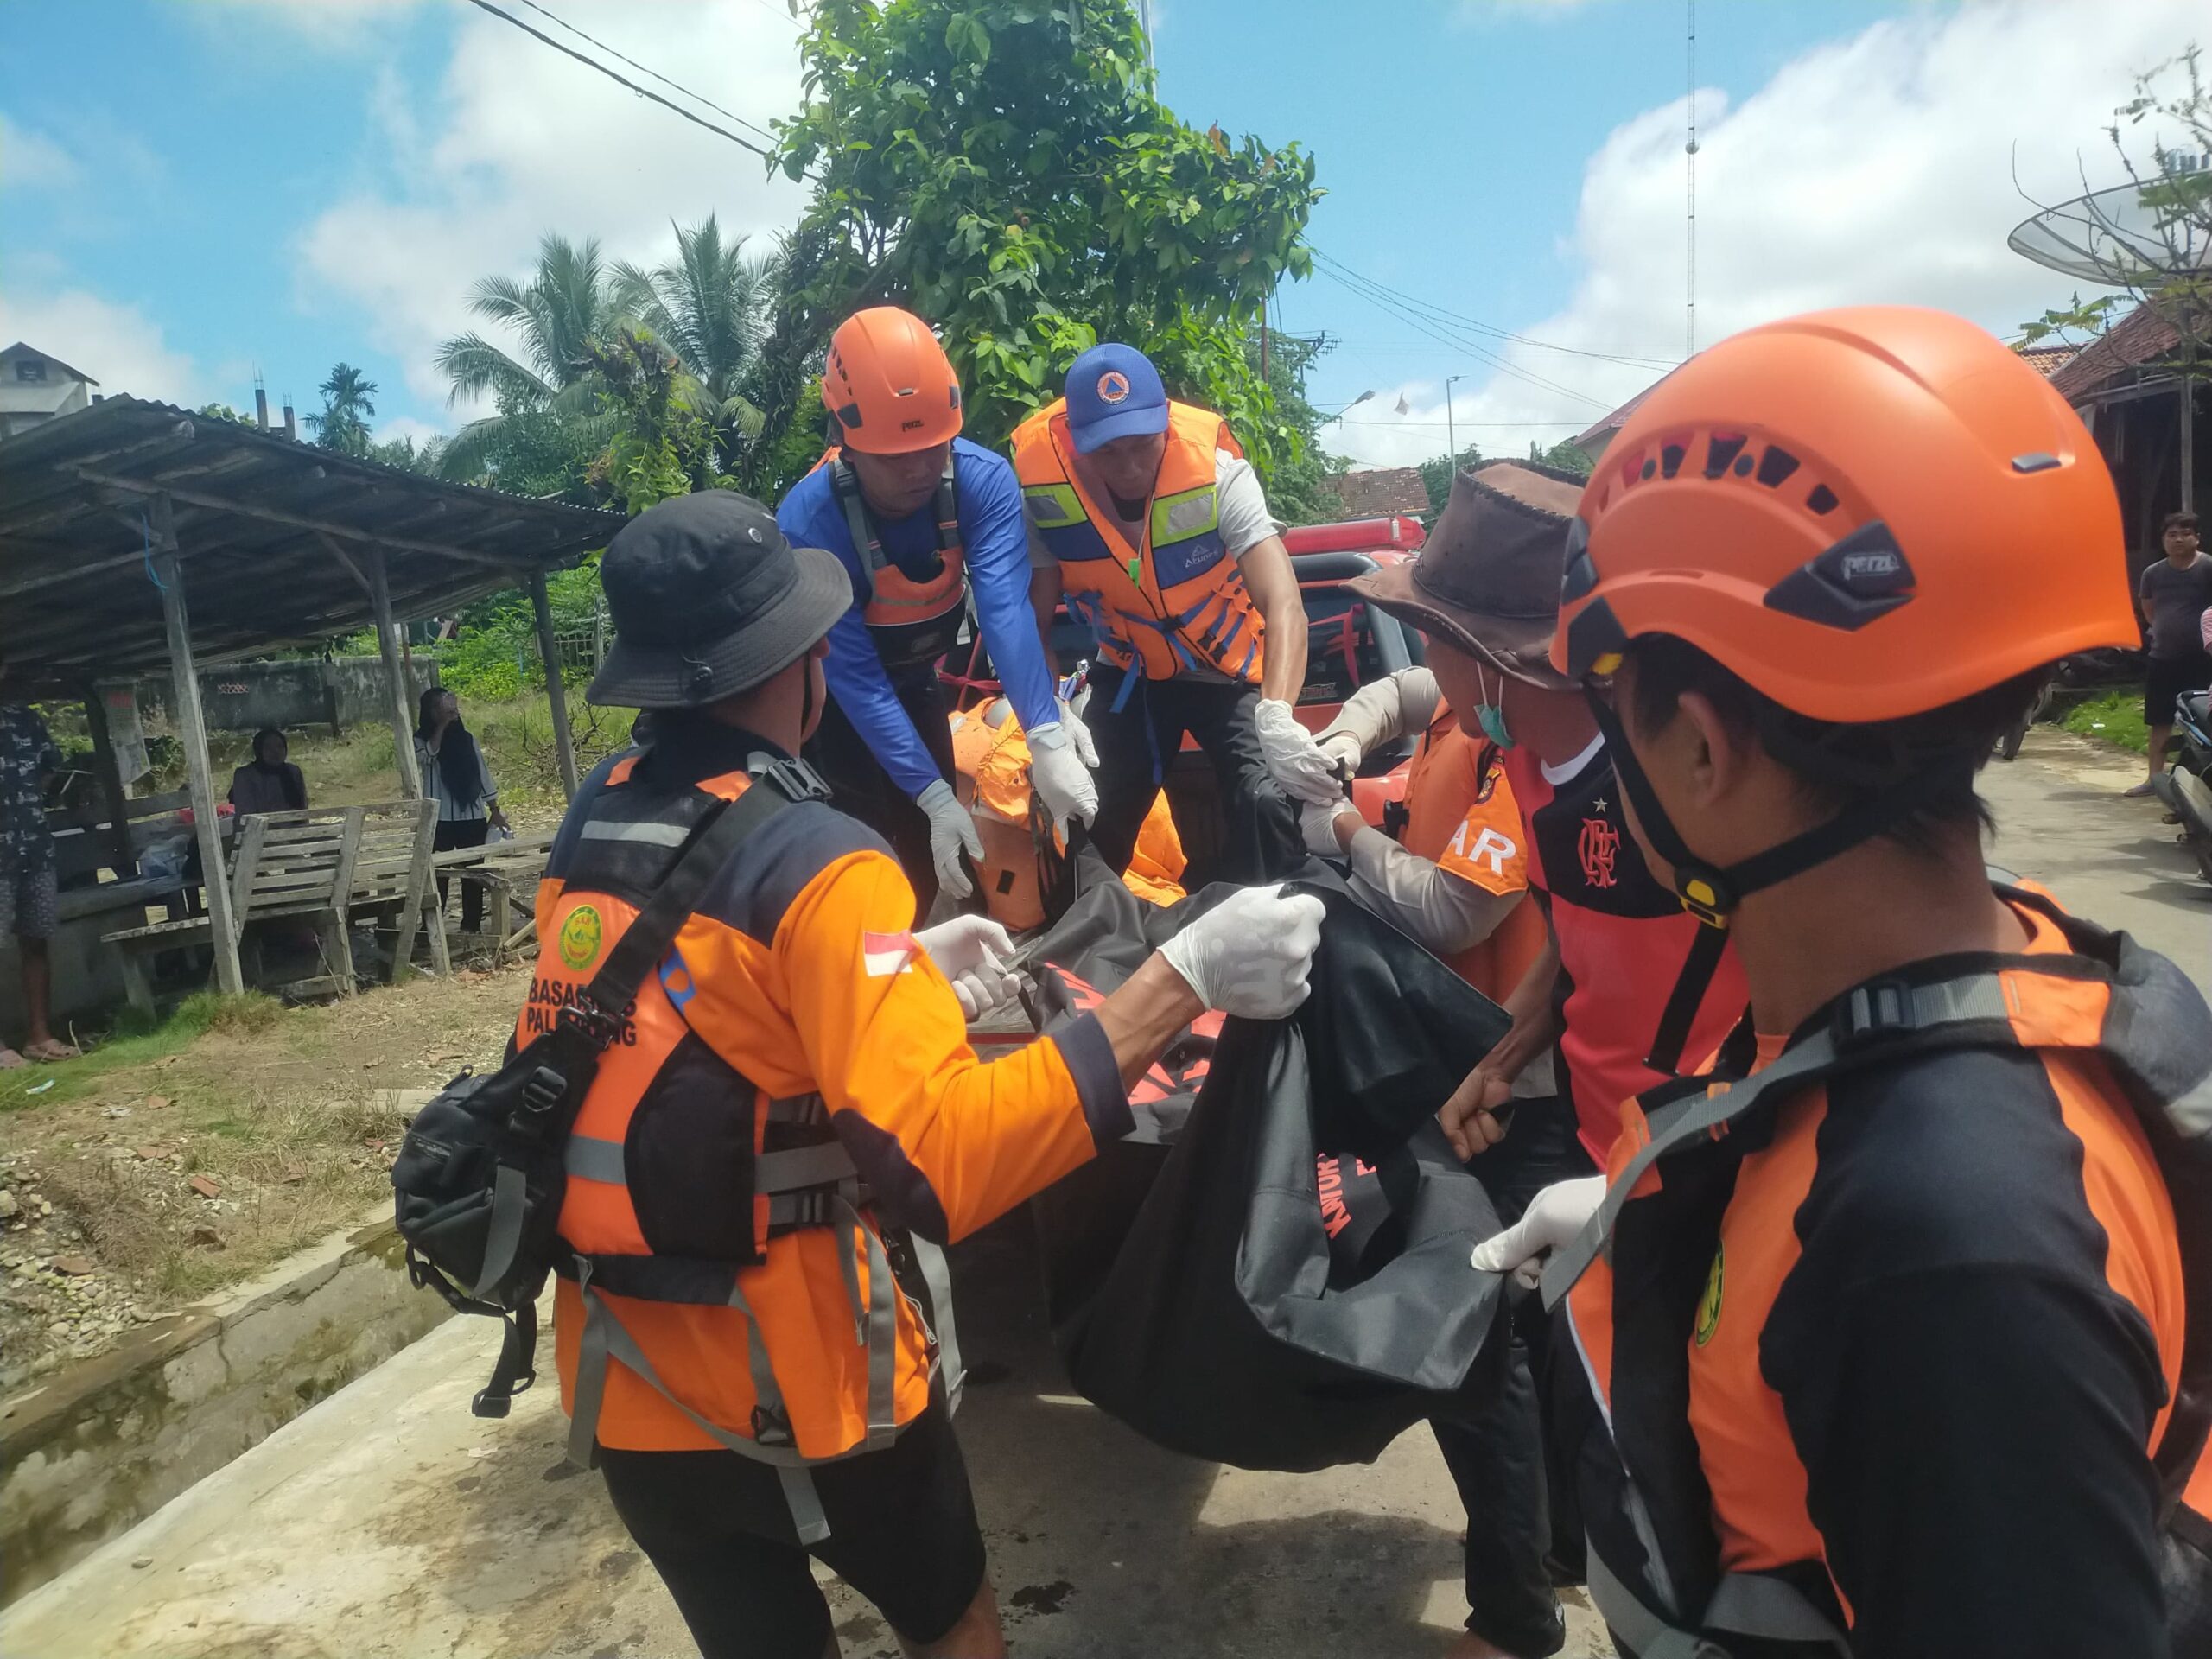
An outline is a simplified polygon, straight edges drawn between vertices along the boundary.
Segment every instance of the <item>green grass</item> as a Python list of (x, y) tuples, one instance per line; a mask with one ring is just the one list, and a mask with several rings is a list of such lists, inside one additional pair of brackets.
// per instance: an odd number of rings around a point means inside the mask
[(66, 1103), (97, 1091), (106, 1076), (118, 1069), (145, 1065), (182, 1051), (198, 1037), (212, 1030), (243, 1035), (267, 1031), (283, 1016), (283, 1006), (276, 999), (254, 991), (234, 996), (206, 990), (186, 998), (168, 1018), (155, 1024), (126, 1009), (104, 1037), (83, 1035), (85, 1052), (79, 1059), (0, 1074), (0, 1113)]
[(2148, 735), (2142, 712), (2143, 700), (2139, 690), (2110, 692), (2075, 706), (2062, 718), (2064, 729), (2140, 754), (2148, 752)]
[[(542, 689), (505, 702), (464, 696), (463, 719), (485, 751), (507, 810), (523, 827), (549, 829), (558, 820), (564, 804), (553, 739), (550, 703)], [(318, 805), (371, 804), (397, 800), (399, 795), (392, 732), (388, 721), (359, 722), (334, 738), (327, 727), (306, 727), (288, 733), (289, 759), (302, 768), (312, 803)], [(628, 739), (632, 711), (594, 709), (585, 703), (581, 683), (568, 689), (568, 702), (580, 774)], [(232, 769), (248, 760), (251, 734), (222, 733), (210, 735), (211, 767), (218, 791), (226, 788)], [(181, 761), (157, 774), (157, 787), (171, 790), (185, 786)]]

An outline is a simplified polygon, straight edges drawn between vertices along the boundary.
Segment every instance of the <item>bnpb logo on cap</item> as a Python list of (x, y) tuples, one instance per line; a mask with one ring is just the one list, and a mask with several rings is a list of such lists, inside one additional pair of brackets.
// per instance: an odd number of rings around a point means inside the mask
[(1109, 404), (1117, 404), (1129, 397), (1131, 387), (1127, 377), (1118, 371), (1109, 370), (1101, 375), (1096, 385), (1096, 392), (1102, 401)]

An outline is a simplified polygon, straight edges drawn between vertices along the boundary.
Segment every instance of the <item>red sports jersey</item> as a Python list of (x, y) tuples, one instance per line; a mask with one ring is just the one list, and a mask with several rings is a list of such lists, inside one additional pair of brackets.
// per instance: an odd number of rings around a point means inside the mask
[(1601, 1166), (1618, 1130), (1622, 1103), (1713, 1052), (1742, 1015), (1749, 1001), (1745, 980), (1732, 947), (1725, 950), (1695, 1006), (1675, 995), (1703, 927), (1649, 871), (1630, 835), (1603, 740), (1597, 740), (1565, 768), (1547, 768), (1525, 747), (1506, 753), (1507, 772), (1528, 827), (1528, 880), (1545, 906), (1559, 943), (1560, 969), (1554, 1004), (1562, 1021), (1555, 1068), (1560, 1090), (1575, 1109), (1581, 1141)]

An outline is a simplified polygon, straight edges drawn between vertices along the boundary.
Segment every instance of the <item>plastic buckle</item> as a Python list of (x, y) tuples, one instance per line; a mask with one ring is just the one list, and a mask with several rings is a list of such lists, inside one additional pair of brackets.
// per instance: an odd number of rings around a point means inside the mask
[(749, 759), (748, 768), (756, 777), (773, 784), (791, 803), (830, 799), (830, 787), (805, 761), (757, 753)]
[(1839, 1039), (1847, 1045), (1877, 1038), (1886, 1038), (1912, 1033), (1917, 1026), (1912, 988), (1904, 980), (1889, 979), (1872, 982), (1853, 989), (1839, 1010), (1837, 1018)]
[(1735, 908), (1738, 899), (1720, 872), (1704, 866), (1683, 864), (1675, 870), (1676, 895), (1683, 908), (1707, 926), (1726, 931), (1729, 925), (1729, 913)]
[(587, 997), (581, 995), (561, 1010), (557, 1020), (559, 1024), (580, 1033), (596, 1046), (602, 1049), (611, 1045), (621, 1028), (618, 1019), (601, 1009)]
[(549, 1066), (541, 1065), (535, 1070), (521, 1088), (521, 1101), (524, 1109), (534, 1115), (543, 1116), (555, 1109), (568, 1092), (567, 1078)]
[(754, 1443), (764, 1446), (784, 1447), (795, 1446), (795, 1440), (788, 1422), (783, 1418), (756, 1404), (750, 1417)]

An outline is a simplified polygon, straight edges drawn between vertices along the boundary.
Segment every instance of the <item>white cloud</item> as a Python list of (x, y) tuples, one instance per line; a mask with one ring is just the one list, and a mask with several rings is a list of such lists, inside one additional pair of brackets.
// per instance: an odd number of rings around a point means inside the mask
[[(1745, 98), (1708, 90), (1699, 94), (1697, 340), (1703, 345), (1755, 323), (1822, 306), (1863, 302), (1922, 303), (1956, 311), (2001, 334), (2067, 296), (2076, 285), (2013, 254), (2005, 238), (2031, 211), (2012, 181), (2049, 202), (2117, 175), (2103, 129), (2139, 72), (2170, 55), (2203, 22), (2198, 0), (1973, 0), (1956, 10), (1916, 11), (1801, 54)], [(1677, 100), (1621, 124), (1587, 163), (1571, 248), (1582, 272), (1565, 305), (1520, 332), (1553, 343), (1619, 354), (1679, 353), (1684, 336), (1684, 102)], [(1503, 353), (1515, 367), (1587, 395), (1588, 403), (1501, 375), (1456, 396), (1457, 411), (1487, 451), (1525, 453), (1529, 431), (1493, 444), (1479, 423), (1558, 417), (1589, 420), (1655, 378), (1650, 371), (1512, 345)], [(1344, 448), (1378, 465), (1443, 452), (1441, 427), (1427, 449), (1406, 433), (1346, 426)]]
[(0, 189), (32, 188), (65, 186), (77, 181), (80, 171), (74, 158), (62, 146), (45, 135), (18, 125), (0, 111)]
[(135, 308), (110, 302), (82, 289), (28, 293), (12, 286), (0, 296), (0, 344), (20, 340), (64, 361), (99, 382), (103, 395), (127, 394), (191, 407), (204, 400), (205, 378), (191, 357), (168, 346), (160, 326)]
[[(398, 188), (361, 192), (335, 203), (308, 226), (296, 246), (298, 288), (308, 308), (360, 308), (372, 340), (403, 362), (410, 391), (442, 400), (447, 390), (431, 359), (437, 340), (477, 323), (467, 308), (470, 286), (486, 273), (526, 274), (542, 233), (599, 237), (607, 257), (654, 261), (673, 248), (672, 220), (689, 224), (716, 212), (726, 233), (750, 234), (756, 250), (797, 217), (802, 197), (788, 181), (766, 179), (761, 158), (683, 120), (493, 17), (472, 11), (457, 24), (454, 56), (435, 92), (420, 99), (395, 77), (379, 77), (372, 98)], [(798, 106), (797, 29), (779, 9), (746, 0), (652, 10), (651, 30), (640, 28), (641, 10), (607, 0), (563, 5), (563, 18), (763, 126)], [(758, 140), (728, 118), (707, 110), (702, 118)], [(630, 78), (677, 98), (626, 66), (613, 65)]]

